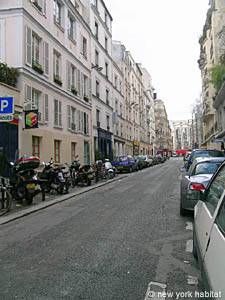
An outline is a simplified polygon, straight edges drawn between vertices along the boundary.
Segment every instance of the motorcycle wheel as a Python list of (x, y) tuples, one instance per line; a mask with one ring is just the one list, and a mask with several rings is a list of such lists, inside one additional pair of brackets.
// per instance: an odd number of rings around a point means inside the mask
[(28, 193), (26, 193), (25, 200), (25, 201), (27, 205), (31, 205), (33, 201), (34, 196), (32, 194)]
[(89, 178), (87, 181), (87, 186), (91, 186), (91, 180)]
[(58, 193), (62, 195), (64, 191), (64, 185), (60, 185), (58, 189), (57, 190)]

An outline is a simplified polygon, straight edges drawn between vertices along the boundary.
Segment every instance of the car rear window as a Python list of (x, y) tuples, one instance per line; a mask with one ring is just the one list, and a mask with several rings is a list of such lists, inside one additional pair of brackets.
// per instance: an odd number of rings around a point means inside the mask
[(224, 157), (224, 153), (221, 151), (214, 150), (212, 151), (197, 151), (193, 154), (193, 158), (202, 157)]
[(221, 164), (222, 163), (214, 162), (203, 162), (205, 163), (200, 163), (196, 165), (195, 171), (195, 175), (206, 174), (214, 174), (218, 168)]

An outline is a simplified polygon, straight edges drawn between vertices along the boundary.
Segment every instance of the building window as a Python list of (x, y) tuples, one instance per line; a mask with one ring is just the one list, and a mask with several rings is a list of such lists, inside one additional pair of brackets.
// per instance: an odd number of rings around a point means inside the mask
[(35, 156), (36, 156), (40, 158), (40, 137), (34, 136), (32, 136), (32, 155)]
[(57, 24), (61, 26), (62, 24), (62, 3), (60, 1), (56, 0), (54, 0), (54, 20)]
[(89, 80), (87, 76), (85, 75), (83, 75), (83, 81), (84, 87), (83, 85), (84, 95), (84, 100), (88, 101), (89, 99), (88, 95), (89, 93), (88, 88), (88, 84)]
[(84, 133), (85, 135), (89, 134), (89, 118), (88, 114), (84, 112), (84, 121), (83, 119), (84, 123)]
[(108, 63), (106, 61), (105, 66), (105, 73), (107, 79), (108, 77)]
[(122, 104), (120, 104), (120, 115), (122, 118), (123, 112), (122, 113), (123, 108), (122, 110)]
[(84, 36), (82, 39), (82, 54), (87, 60), (87, 40)]
[(109, 91), (110, 90), (106, 89), (106, 104), (109, 105)]
[(41, 39), (37, 34), (33, 32), (32, 35), (32, 63), (35, 63), (40, 64), (40, 56), (41, 48), (40, 50), (41, 43)]
[(69, 14), (68, 15), (68, 36), (71, 40), (75, 41), (76, 37), (76, 22), (74, 18)]
[(54, 102), (54, 126), (58, 127), (62, 127), (62, 108), (61, 101), (55, 99)]
[(44, 14), (46, 13), (46, 0), (31, 0), (31, 1), (36, 8), (41, 12)]
[(61, 76), (61, 54), (55, 50), (54, 49), (53, 56), (54, 72), (54, 81), (60, 85), (62, 85)]
[(115, 77), (114, 82), (116, 90), (118, 86), (117, 87), (118, 83), (118, 78), (116, 74)]
[(105, 39), (105, 50), (108, 51), (108, 40), (106, 36)]
[(96, 109), (96, 121), (99, 122), (100, 122), (100, 110)]
[(99, 66), (99, 53), (96, 49), (95, 51), (95, 65), (98, 66)]
[(105, 13), (105, 23), (108, 28), (108, 16), (106, 11)]
[(74, 162), (72, 161), (76, 160), (76, 144), (77, 143), (73, 142), (71, 144), (71, 161)]
[(96, 97), (98, 97), (99, 99), (100, 95), (99, 93), (100, 89), (100, 85), (99, 81), (96, 80)]
[(108, 131), (110, 128), (110, 117), (107, 115), (106, 117), (107, 129)]
[(95, 33), (95, 37), (98, 41), (98, 24), (99, 23), (95, 22), (95, 31), (94, 35)]
[(54, 162), (56, 163), (60, 163), (60, 145), (61, 141), (59, 140), (54, 140)]

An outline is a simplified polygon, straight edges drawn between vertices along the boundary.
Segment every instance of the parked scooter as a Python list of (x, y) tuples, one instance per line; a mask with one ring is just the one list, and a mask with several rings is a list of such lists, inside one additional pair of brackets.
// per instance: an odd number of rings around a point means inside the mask
[(116, 170), (115, 169), (112, 165), (110, 161), (107, 159), (105, 159), (105, 163), (103, 164), (104, 166), (105, 177), (106, 179), (110, 179), (114, 178), (116, 174)]
[(85, 185), (89, 186), (91, 185), (91, 181), (93, 178), (93, 170), (90, 165), (87, 165), (81, 166), (79, 161), (78, 156), (76, 156), (74, 161), (71, 164), (70, 169), (70, 173), (72, 185), (74, 187), (78, 185)]
[(66, 166), (60, 165), (62, 166), (54, 166), (54, 163), (52, 157), (49, 163), (44, 163), (44, 167), (43, 171), (39, 175), (41, 179), (45, 180), (45, 191), (48, 193), (56, 191), (59, 194), (68, 193), (70, 184), (69, 174), (69, 170), (66, 171)]
[(30, 157), (23, 157), (19, 159), (14, 163), (11, 163), (12, 169), (12, 174), (10, 178), (10, 191), (13, 197), (18, 203), (22, 203), (24, 198), (28, 205), (32, 204), (34, 198), (38, 193), (42, 192), (42, 201), (46, 200), (45, 199), (45, 192), (43, 186), (43, 181), (39, 180), (37, 176), (37, 172), (35, 169), (39, 167), (40, 161), (38, 157)]

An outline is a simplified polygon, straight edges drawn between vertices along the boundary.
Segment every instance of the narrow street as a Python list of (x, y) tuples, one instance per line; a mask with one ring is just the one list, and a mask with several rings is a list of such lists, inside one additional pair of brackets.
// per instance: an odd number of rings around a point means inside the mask
[[(192, 293), (201, 290), (199, 272), (191, 253), (192, 234), (191, 225), (193, 220), (191, 215), (182, 219), (179, 214), (179, 169), (182, 164), (182, 160), (178, 158), (173, 158), (161, 165), (157, 165), (140, 172), (133, 173), (126, 178), (92, 191), (0, 227), (0, 255), (1, 259), (0, 280), (0, 299), (36, 299), (41, 300), (70, 299), (105, 300), (114, 299), (136, 300), (152, 299), (146, 295), (149, 283), (154, 282), (162, 284), (167, 292), (173, 292), (166, 298), (175, 299), (195, 299)], [(187, 292), (186, 296), (177, 298), (177, 293)], [(151, 291), (157, 288), (157, 284), (150, 284)]]

